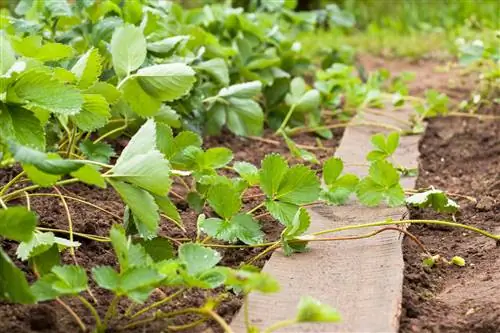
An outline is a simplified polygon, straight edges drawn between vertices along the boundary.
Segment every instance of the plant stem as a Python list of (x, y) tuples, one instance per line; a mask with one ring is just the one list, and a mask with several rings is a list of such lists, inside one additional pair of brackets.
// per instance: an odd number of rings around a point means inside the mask
[(247, 214), (251, 214), (253, 213), (264, 206), (266, 204), (263, 202), (261, 203), (248, 211), (248, 212), (245, 213)]
[[(99, 242), (112, 242), (109, 238), (101, 236), (97, 236), (83, 233), (73, 232), (73, 235), (83, 238), (89, 239), (92, 240)], [(58, 232), (61, 233), (69, 234), (70, 232), (66, 230), (60, 229), (42, 227), (38, 227), (35, 229), (42, 231)]]
[(102, 324), (101, 320), (97, 311), (93, 305), (86, 300), (83, 296), (79, 295), (77, 295), (77, 297), (83, 304), (89, 310), (93, 316), (95, 320), (96, 324), (98, 330), (104, 328)]
[(159, 301), (152, 304), (138, 311), (129, 318), (133, 319), (153, 309), (161, 306), (167, 303), (173, 299), (174, 298), (183, 293), (186, 289), (181, 289), (176, 292)]
[[(69, 233), (70, 242), (73, 243), (74, 239), (73, 230), (72, 216), (66, 201), (64, 197), (57, 187), (55, 185), (53, 188), (57, 193), (60, 198), (66, 213), (67, 217)], [(75, 265), (78, 265), (74, 248), (72, 245), (70, 248), (70, 253), (73, 258)]]
[(72, 316), (79, 326), (83, 332), (87, 332), (87, 328), (80, 317), (72, 309), (64, 302), (59, 298), (57, 297), (55, 300)]
[[(75, 197), (65, 195), (61, 195), (66, 199), (72, 200), (90, 206), (103, 212), (115, 218), (121, 222), (122, 218), (116, 214), (101, 207), (89, 202)], [(60, 197), (60, 195), (51, 193), (33, 193), (35, 194), (30, 194), (27, 196), (32, 197), (38, 197), (42, 196), (49, 197)]]
[[(397, 231), (406, 235), (413, 241), (428, 255), (430, 255), (429, 251), (426, 248), (420, 240), (414, 235), (406, 230), (401, 228), (388, 226), (388, 227), (381, 228), (370, 233), (362, 235), (353, 236), (335, 237), (320, 238), (316, 238), (310, 239), (312, 238), (303, 237), (308, 241), (333, 241), (352, 240), (356, 240), (361, 239), (370, 238), (378, 234), (383, 232), (392, 230)], [(303, 241), (300, 236), (296, 239), (299, 241)]]
[(345, 226), (332, 229), (325, 230), (318, 232), (310, 234), (310, 236), (317, 236), (329, 233), (333, 233), (348, 230), (358, 229), (370, 227), (384, 226), (389, 225), (412, 224), (427, 224), (442, 225), (452, 227), (456, 227), (466, 229), (480, 234), (486, 237), (493, 239), (497, 241), (500, 240), (500, 235), (495, 235), (488, 232), (484, 230), (471, 226), (459, 223), (437, 220), (403, 220), (399, 221), (382, 221), (370, 223), (354, 225)]
[[(19, 195), (23, 195), (24, 192), (35, 190), (39, 189), (42, 186), (38, 185), (31, 185), (4, 195), (4, 196), (0, 198), (6, 201), (7, 201), (11, 200), (15, 198)], [(76, 177), (71, 179), (63, 180), (56, 183), (55, 186), (64, 185), (75, 183), (79, 181)]]
[(218, 323), (224, 331), (226, 333), (234, 333), (233, 331), (223, 318), (219, 316), (216, 312), (210, 309), (198, 309), (199, 314), (200, 313), (204, 313), (211, 316), (214, 320), (218, 322)]
[(291, 320), (286, 320), (278, 322), (265, 329), (263, 333), (270, 333), (282, 328), (287, 327), (293, 325), (297, 323), (297, 320), (295, 319), (289, 319)]
[(248, 264), (252, 264), (253, 263), (270, 252), (280, 247), (281, 245), (281, 243), (280, 242), (276, 242), (271, 246), (270, 246), (266, 249), (254, 257), (250, 260), (249, 260)]
[(13, 185), (22, 177), (25, 175), (25, 171), (24, 170), (18, 174), (14, 177), (7, 183), (4, 185), (0, 191), (0, 196), (1, 196)]
[(248, 294), (247, 294), (244, 296), (243, 303), (244, 321), (245, 325), (247, 331), (250, 331), (250, 326), (249, 311), (249, 307)]
[(109, 131), (101, 136), (95, 140), (94, 139), (94, 144), (101, 142), (101, 141), (110, 136), (121, 131), (126, 129), (128, 126), (128, 122), (126, 117), (125, 119), (125, 124), (119, 127)]
[(275, 135), (280, 134), (286, 126), (292, 115), (296, 107), (296, 104), (293, 104), (290, 108), (279, 128), (276, 130)]
[(189, 313), (200, 313), (200, 309), (196, 308), (187, 308), (185, 309), (179, 310), (165, 313), (163, 312), (158, 312), (154, 315), (151, 317), (133, 322), (130, 323), (124, 326), (119, 328), (121, 330), (129, 329), (138, 326), (145, 324), (146, 324), (157, 319), (168, 318), (186, 314)]
[(182, 331), (191, 328), (193, 328), (201, 324), (206, 321), (207, 321), (207, 318), (202, 318), (200, 319), (195, 321), (187, 324), (182, 325), (168, 326), (166, 328), (172, 331)]
[(0, 205), (3, 209), (7, 209), (8, 208), (4, 201), (1, 199), (0, 200)]
[(258, 244), (250, 245), (241, 245), (221, 244), (209, 244), (203, 243), (203, 246), (207, 247), (220, 248), (251, 248), (266, 247), (275, 245), (280, 242), (271, 242), (267, 243)]
[(107, 325), (110, 319), (115, 315), (116, 311), (116, 307), (119, 301), (120, 296), (115, 295), (112, 300), (106, 312), (104, 319), (104, 326), (107, 327)]

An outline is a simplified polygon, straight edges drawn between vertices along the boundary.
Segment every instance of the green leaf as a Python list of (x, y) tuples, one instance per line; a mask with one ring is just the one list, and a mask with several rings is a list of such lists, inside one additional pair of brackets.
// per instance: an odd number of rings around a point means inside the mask
[(343, 168), (343, 161), (339, 158), (333, 157), (324, 162), (323, 169), (323, 178), (326, 185), (329, 185), (334, 183), (338, 178), (342, 172)]
[(165, 39), (153, 42), (147, 44), (147, 49), (152, 53), (157, 56), (161, 57), (165, 57), (171, 55), (173, 51), (186, 41), (189, 40), (190, 36), (180, 35), (178, 36), (174, 36), (166, 38)]
[(80, 89), (86, 89), (90, 87), (95, 83), (96, 83), (102, 71), (101, 58), (98, 49), (92, 48), (82, 56), (72, 68), (71, 71), (75, 74), (78, 79), (78, 85)]
[(141, 225), (138, 226), (139, 232), (142, 226), (145, 230), (141, 233), (146, 235), (146, 232), (156, 234), (158, 227), (160, 218), (158, 212), (158, 206), (155, 202), (154, 197), (146, 191), (135, 186), (122, 182), (108, 180), (110, 183), (119, 194), (125, 203), (128, 205), (135, 216), (139, 221)]
[(217, 214), (225, 219), (229, 219), (239, 211), (241, 207), (241, 201), (240, 194), (232, 187), (225, 184), (218, 184), (211, 187), (208, 193), (207, 198), (210, 205), (215, 211)]
[(252, 81), (249, 82), (238, 84), (233, 85), (226, 88), (223, 88), (219, 91), (218, 96), (227, 98), (232, 97), (243, 99), (247, 99), (255, 97), (259, 93), (261, 92), (262, 87), (262, 83), (259, 81)]
[(101, 95), (105, 98), (108, 103), (109, 104), (113, 104), (117, 103), (121, 95), (120, 91), (114, 86), (108, 83), (98, 81), (84, 91), (84, 93), (89, 94), (96, 94)]
[(218, 83), (224, 86), (228, 86), (230, 81), (228, 67), (224, 59), (220, 58), (214, 58), (207, 61), (202, 62), (197, 65), (196, 68), (201, 70), (205, 72), (209, 75)]
[(309, 214), (306, 209), (300, 207), (293, 218), (282, 233), (281, 240), (283, 247), (284, 253), (288, 256), (296, 252), (303, 252), (307, 251), (307, 242), (304, 241), (298, 242), (297, 241), (291, 242), (292, 240), (306, 232), (310, 225), (310, 218)]
[(399, 132), (391, 132), (387, 137), (386, 146), (387, 152), (391, 155), (393, 154), (399, 145), (399, 143), (400, 137)]
[(40, 108), (57, 114), (66, 115), (73, 115), (79, 112), (84, 101), (79, 91), (56, 80), (44, 71), (33, 69), (24, 72), (20, 74), (13, 86), (9, 90), (7, 94), (7, 101), (14, 94), (16, 98), (25, 103), (25, 108)]
[(158, 99), (148, 94), (138, 82), (137, 78), (132, 77), (125, 82), (121, 88), (123, 95), (125, 100), (133, 111), (134, 112), (141, 116), (146, 117), (154, 116), (158, 114), (161, 108), (161, 101)]
[(340, 177), (333, 183), (327, 186), (327, 190), (321, 193), (322, 198), (328, 201), (329, 203), (338, 205), (343, 204), (347, 201), (350, 195), (356, 191), (357, 186), (359, 182), (359, 178), (353, 174), (347, 174)]
[(0, 136), (4, 139), (15, 141), (16, 143), (36, 149), (41, 150), (45, 150), (45, 133), (40, 121), (32, 112), (23, 108), (9, 105), (8, 109), (5, 105), (0, 105)]
[(287, 226), (283, 232), (283, 236), (287, 239), (293, 239), (293, 238), (301, 235), (307, 231), (310, 225), (311, 221), (309, 213), (304, 207), (299, 208), (294, 217), (291, 224), (287, 225)]
[(221, 147), (217, 147), (215, 148), (211, 148), (205, 151), (203, 155), (203, 163), (205, 168), (210, 169), (218, 169), (223, 167), (227, 165), (233, 158), (233, 154), (231, 150), (227, 148)]
[(174, 258), (174, 249), (170, 241), (165, 238), (157, 237), (150, 240), (141, 239), (136, 242), (141, 245), (149, 256), (156, 262), (157, 262)]
[(238, 214), (232, 218), (230, 222), (236, 230), (235, 232), (238, 239), (244, 243), (250, 245), (258, 244), (263, 243), (264, 235), (258, 222), (253, 219), (251, 215), (247, 214)]
[(177, 225), (182, 225), (182, 221), (181, 217), (177, 208), (170, 200), (167, 196), (162, 197), (162, 196), (153, 195), (155, 199), (156, 204), (159, 206), (160, 211), (166, 215), (169, 218), (176, 222)]
[(89, 165), (86, 165), (75, 171), (69, 174), (74, 177), (87, 184), (97, 186), (101, 188), (106, 188), (106, 183), (100, 172), (93, 166)]
[(11, 144), (10, 149), (16, 161), (27, 164), (31, 164), (41, 171), (54, 175), (61, 175), (69, 173), (78, 169), (84, 165), (81, 162), (72, 160), (63, 160), (55, 153), (47, 154), (34, 150), (30, 148), (15, 144)]
[(162, 154), (156, 148), (156, 126), (153, 120), (148, 120), (133, 137), (118, 159), (115, 165), (111, 170), (112, 174), (110, 177), (129, 182), (155, 194), (163, 196), (167, 194), (171, 185), (169, 164)]
[(298, 307), (298, 311), (296, 319), (298, 323), (309, 323), (316, 322), (314, 323), (326, 322), (335, 323), (341, 321), (341, 317), (337, 311), (331, 307), (320, 302), (311, 297), (302, 297), (299, 303)]
[(246, 135), (259, 135), (262, 133), (264, 118), (263, 112), (259, 104), (254, 101), (249, 99), (234, 98), (230, 98), (226, 101), (230, 104), (226, 106), (227, 128), (237, 135), (245, 136)]
[(10, 148), (15, 160), (22, 163), (35, 166), (38, 169), (46, 173), (62, 175), (78, 169), (84, 165), (81, 162), (72, 160), (62, 160), (59, 155), (53, 153), (47, 154), (13, 143), (10, 143)]
[(52, 61), (56, 61), (73, 56), (74, 51), (71, 46), (52, 42), (42, 43), (43, 40), (41, 36), (37, 35), (33, 35), (20, 39), (12, 39), (11, 43), (17, 53), (29, 58), (33, 58), (43, 62)]
[(382, 160), (387, 158), (393, 154), (397, 148), (399, 144), (399, 140), (400, 136), (398, 132), (392, 132), (387, 135), (387, 137), (382, 134), (377, 134), (372, 136), (371, 140), (372, 144), (376, 149), (370, 152), (367, 156), (367, 160), (372, 161)]
[(134, 24), (136, 24), (140, 23), (143, 15), (143, 6), (140, 0), (129, 0), (124, 3), (123, 8), (123, 16), (126, 22)]
[(351, 194), (355, 191), (359, 181), (358, 177), (352, 174), (348, 174), (341, 176), (340, 175), (343, 169), (343, 161), (339, 158), (332, 157), (325, 162), (323, 168), (323, 178), (326, 185), (326, 190), (322, 191), (321, 196), (322, 198), (332, 204), (341, 204), (345, 203)]
[(286, 226), (291, 224), (299, 208), (300, 207), (294, 204), (278, 201), (273, 201), (267, 200), (265, 206), (266, 208), (272, 216)]
[(111, 116), (110, 109), (109, 105), (107, 101), (103, 96), (95, 94), (83, 94), (84, 102), (81, 111), (77, 114), (72, 117), (73, 120), (78, 127), (80, 129), (87, 132), (91, 132), (105, 126), (108, 122)]
[(153, 262), (151, 258), (140, 244), (136, 244), (132, 243), (130, 239), (126, 236), (124, 227), (120, 225), (113, 225), (110, 232), (110, 237), (112, 245), (118, 259), (120, 266), (121, 272), (125, 272), (130, 269), (135, 267), (139, 267), (151, 265)]
[(158, 195), (166, 195), (171, 187), (170, 170), (168, 162), (164, 158), (162, 154), (158, 151), (153, 150), (153, 151), (135, 156), (125, 161), (116, 164), (111, 170), (112, 174), (109, 176), (120, 181), (125, 181), (138, 186), (148, 191)]
[(167, 125), (174, 128), (180, 128), (182, 124), (181, 121), (180, 115), (173, 109), (170, 106), (166, 105), (162, 105), (159, 112), (155, 115), (155, 120), (157, 124), (157, 125), (162, 124)]
[(195, 212), (200, 213), (203, 209), (205, 202), (203, 198), (196, 192), (189, 192), (186, 199), (188, 203), (190, 208), (194, 210)]
[(233, 167), (236, 172), (246, 181), (247, 181), (250, 186), (253, 186), (259, 184), (260, 179), (259, 172), (258, 168), (252, 164), (247, 162), (236, 162)]
[(2, 75), (8, 71), (16, 61), (15, 53), (12, 47), (10, 42), (7, 37), (6, 33), (2, 30), (0, 33), (0, 45), (2, 46), (0, 49), (0, 75)]
[(288, 169), (288, 165), (285, 159), (281, 156), (277, 154), (270, 154), (265, 157), (262, 163), (260, 174), (260, 185), (263, 192), (269, 197), (274, 197), (277, 192), (280, 185)]
[(187, 94), (192, 87), (196, 79), (194, 70), (190, 67), (182, 63), (172, 63), (170, 64), (165, 64), (149, 66), (138, 70), (134, 76), (146, 93), (155, 98), (162, 101), (173, 101)]
[(54, 266), (51, 271), (51, 273), (45, 275), (40, 278), (31, 286), (31, 290), (36, 297), (38, 301), (43, 301), (53, 299), (59, 296), (66, 295), (76, 295), (87, 289), (87, 285), (88, 281), (85, 270), (82, 267), (73, 265), (66, 265), (64, 266)]
[(139, 302), (145, 301), (156, 285), (161, 282), (164, 276), (159, 274), (155, 269), (147, 267), (137, 267), (127, 271), (121, 276), (120, 283), (120, 293), (126, 295), (135, 300)]
[(460, 207), (456, 202), (451, 199), (447, 197), (446, 193), (440, 190), (433, 189), (424, 192), (415, 194), (410, 197), (406, 199), (406, 203), (410, 205), (422, 208), (426, 208), (430, 206), (436, 211), (442, 213), (456, 213)]
[(146, 40), (140, 28), (129, 24), (127, 24), (117, 28), (114, 32), (111, 41), (110, 48), (113, 64), (115, 71), (119, 77), (124, 77), (141, 66), (145, 60), (147, 52), (146, 45)]
[(57, 237), (56, 238), (52, 232), (47, 232), (43, 233), (39, 232), (35, 232), (32, 237), (29, 241), (20, 243), (17, 249), (16, 254), (18, 258), (24, 261), (39, 255), (49, 250), (52, 246), (56, 244), (62, 247), (76, 247), (80, 246), (80, 242), (70, 242), (69, 240)]
[(85, 271), (82, 267), (73, 265), (67, 265), (63, 266), (56, 266), (52, 268), (52, 272), (56, 275), (59, 281), (55, 282), (52, 287), (61, 294), (71, 294), (75, 295), (87, 289), (87, 285), (88, 281), (87, 276)]
[(281, 201), (299, 205), (313, 202), (317, 200), (319, 195), (320, 185), (319, 181), (313, 171), (307, 167), (302, 165), (297, 165), (288, 169), (281, 181), (275, 196), (275, 199), (279, 199)]
[(261, 230), (260, 225), (253, 219), (251, 215), (245, 214), (237, 214), (230, 221), (218, 219), (217, 218), (203, 219), (199, 222), (201, 228), (208, 236), (231, 243), (234, 243), (239, 240), (246, 244), (250, 245), (262, 243), (264, 234)]
[(113, 148), (108, 144), (100, 142), (94, 143), (90, 140), (85, 140), (79, 143), (79, 147), (81, 151), (87, 159), (105, 164), (109, 163), (110, 158), (115, 155)]
[(251, 292), (257, 291), (263, 293), (273, 293), (279, 291), (280, 287), (279, 283), (273, 277), (266, 273), (253, 270), (248, 267), (243, 268), (238, 270), (229, 269), (225, 269), (226, 279), (225, 285), (234, 288), (232, 289), (243, 290), (244, 294), (248, 294)]
[(397, 206), (403, 204), (405, 199), (404, 191), (399, 183), (399, 174), (392, 164), (384, 160), (373, 162), (369, 171), (369, 175), (360, 181), (357, 190), (358, 199), (364, 204), (370, 206), (375, 206), (385, 199), (390, 206)]
[(102, 288), (109, 290), (115, 291), (115, 292), (119, 290), (120, 277), (118, 273), (110, 266), (101, 266), (92, 268), (92, 274), (93, 278), (98, 285)]
[(34, 166), (30, 164), (22, 164), (22, 167), (28, 177), (33, 183), (38, 185), (42, 187), (50, 187), (55, 185), (62, 177), (61, 175), (52, 175), (41, 171)]
[(30, 304), (35, 302), (35, 298), (31, 291), (25, 276), (23, 272), (13, 264), (11, 260), (4, 251), (0, 247), (0, 299), (5, 301), (24, 304)]
[(0, 236), (17, 241), (30, 241), (33, 235), (37, 222), (37, 218), (35, 214), (24, 207), (18, 206), (0, 210)]
[(54, 244), (50, 249), (31, 258), (30, 259), (30, 263), (38, 273), (43, 276), (50, 273), (50, 272), (54, 266), (60, 265), (61, 261), (58, 244)]
[(306, 92), (306, 85), (304, 79), (300, 77), (295, 77), (290, 83), (290, 93), (285, 97), (286, 103), (290, 106), (294, 106), (294, 111), (302, 113), (305, 112), (311, 112), (318, 109), (320, 102), (320, 96), (319, 91), (313, 89)]
[(179, 259), (186, 267), (188, 274), (193, 275), (197, 275), (204, 272), (213, 267), (221, 260), (220, 254), (216, 251), (212, 249), (204, 247), (200, 244), (188, 243), (183, 243), (179, 248), (179, 254), (178, 252)]

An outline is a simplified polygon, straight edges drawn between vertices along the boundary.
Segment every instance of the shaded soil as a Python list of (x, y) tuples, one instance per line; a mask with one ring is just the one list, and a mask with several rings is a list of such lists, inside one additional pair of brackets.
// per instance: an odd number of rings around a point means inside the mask
[[(466, 261), (466, 267), (459, 267), (442, 263), (431, 269), (424, 268), (422, 264), (422, 251), (412, 242), (405, 238), (404, 245), (405, 274), (400, 332), (500, 332), (500, 299), (498, 291), (500, 276), (500, 246), (492, 240), (462, 229), (412, 225), (408, 230), (418, 237), (432, 254), (438, 254), (449, 260), (454, 256), (462, 256)], [(464, 194), (476, 198), (477, 202), (454, 197), (461, 206), (460, 212), (456, 217), (457, 222), (475, 226), (496, 234), (500, 234), (500, 121), (486, 121), (457, 117), (429, 119), (426, 131), (420, 143), (419, 174), (416, 187), (421, 188), (432, 186), (453, 193)], [(410, 92), (415, 95), (421, 95), (430, 88), (446, 93), (454, 105), (469, 97), (477, 83), (473, 75), (461, 75), (460, 70), (437, 62), (421, 61), (408, 62), (401, 60), (384, 61), (383, 59), (366, 56), (360, 59), (368, 69), (385, 68), (396, 74), (405, 71), (415, 72), (417, 78), (410, 85)], [(450, 220), (450, 216), (441, 215), (427, 210), (411, 209), (410, 214), (411, 219), (445, 219)], [(481, 113), (500, 115), (500, 105), (481, 110)]]
[[(59, 187), (63, 194), (82, 199), (99, 206), (111, 213), (103, 212), (73, 200), (67, 200), (70, 209), (74, 231), (94, 235), (107, 236), (113, 223), (121, 223), (124, 206), (116, 192), (110, 188), (102, 190), (81, 184)], [(33, 332), (77, 332), (78, 328), (74, 320), (58, 302), (53, 301), (35, 305), (13, 305), (0, 302), (0, 332), (24, 333)], [(292, 165), (299, 162), (289, 155), (285, 143), (268, 132), (263, 139), (248, 139), (234, 136), (227, 133), (217, 137), (207, 138), (206, 147), (224, 146), (232, 149), (235, 153), (234, 160), (251, 162), (258, 165), (265, 155), (274, 152), (286, 156)], [(207, 290), (195, 289), (185, 292), (159, 310), (177, 310), (193, 306), (202, 306), (207, 298), (225, 296), (224, 300), (215, 310), (228, 322), (242, 306), (241, 298), (237, 295), (221, 288), (217, 290)], [(97, 242), (75, 236), (75, 240), (82, 244), (76, 251), (77, 262), (85, 268), (90, 277), (90, 268), (101, 265), (117, 266), (116, 259), (110, 244)], [(31, 209), (37, 212), (40, 219), (39, 226), (47, 228), (68, 229), (68, 222), (65, 209), (58, 197), (33, 196), (30, 200)], [(197, 213), (190, 209), (184, 201), (172, 196), (173, 201), (178, 206), (185, 228), (185, 232), (164, 219), (161, 224), (160, 235), (175, 240), (196, 239), (196, 225)], [(255, 248), (225, 249), (217, 248), (222, 256), (222, 265), (233, 267), (246, 263), (260, 253), (263, 249)], [(130, 329), (129, 332), (163, 332), (172, 326), (187, 324), (199, 318), (191, 316), (183, 316), (170, 321), (158, 320), (150, 324)], [(268, 215), (262, 214), (259, 219), (268, 242), (278, 239), (283, 227)], [(332, 140), (323, 140), (321, 148), (313, 149), (320, 161), (332, 156), (342, 134), (342, 130), (337, 130)], [(73, 309), (88, 327), (93, 327), (94, 319), (78, 299), (66, 297), (62, 300)], [(98, 302), (97, 309), (103, 318), (113, 295), (91, 283), (91, 292)], [(251, 188), (245, 194), (243, 209), (248, 210), (258, 205), (263, 200), (258, 189)], [(220, 326), (214, 322), (208, 321), (193, 329), (185, 330), (183, 332), (221, 332)], [(316, 136), (301, 133), (295, 139), (298, 144), (317, 147)], [(19, 168), (0, 170), (0, 185), (5, 184), (20, 171)], [(154, 292), (148, 303), (160, 300), (176, 291), (164, 288)], [(16, 242), (2, 241), (1, 246), (14, 260), (17, 247)], [(16, 264), (26, 272), (30, 282), (35, 281), (35, 276), (26, 263), (16, 260)], [(180, 183), (174, 183), (172, 191), (185, 197), (187, 191)], [(118, 312), (123, 315), (130, 304), (124, 299), (118, 306)], [(114, 144), (116, 151), (121, 151), (128, 140), (116, 140)], [(63, 256), (63, 263), (72, 264), (73, 260), (67, 250)], [(261, 268), (270, 255), (257, 260), (253, 264)], [(56, 193), (51, 189), (46, 189), (36, 193)], [(10, 204), (26, 204), (24, 200), (8, 202)], [(88, 293), (82, 293), (87, 300), (93, 301)], [(123, 321), (110, 326), (121, 326), (127, 322)], [(15, 185), (11, 190), (19, 188)]]

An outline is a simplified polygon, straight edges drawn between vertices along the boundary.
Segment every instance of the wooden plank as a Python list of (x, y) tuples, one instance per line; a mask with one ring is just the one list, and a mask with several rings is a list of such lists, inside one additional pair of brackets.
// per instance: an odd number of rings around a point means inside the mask
[[(338, 309), (344, 320), (339, 324), (312, 324), (296, 325), (277, 332), (396, 332), (398, 328), (402, 293), (403, 271), (403, 262), (401, 244), (401, 236), (395, 232), (385, 232), (374, 237), (360, 240), (331, 242), (312, 242), (310, 246), (311, 252), (285, 257), (281, 251), (275, 252), (263, 270), (277, 279), (281, 285), (281, 292), (271, 295), (253, 294), (249, 296), (250, 322), (261, 328), (265, 328), (279, 321), (292, 318), (296, 312), (296, 307), (301, 296), (312, 296)], [(407, 211), (405, 207), (391, 208), (382, 206), (373, 208), (363, 207), (354, 200), (343, 206), (323, 206), (310, 209), (312, 224), (310, 230), (314, 232), (346, 225), (373, 222), (389, 218), (402, 219)], [(370, 138), (373, 134), (388, 131), (372, 127), (347, 127), (335, 156), (341, 157), (346, 165), (345, 171), (364, 176), (368, 170), (365, 166), (348, 166), (352, 164), (366, 163), (365, 156), (372, 149)], [(417, 167), (419, 136), (407, 136), (401, 138), (400, 147), (393, 157), (398, 163), (406, 167)], [(368, 114), (361, 120), (402, 126), (390, 117)], [(242, 311), (233, 320), (232, 327), (236, 333), (246, 332)], [(365, 229), (335, 234), (335, 236), (365, 234), (376, 229)], [(402, 183), (405, 188), (414, 188), (415, 177), (402, 178)], [(401, 110), (390, 114), (404, 120), (408, 119), (409, 112)]]

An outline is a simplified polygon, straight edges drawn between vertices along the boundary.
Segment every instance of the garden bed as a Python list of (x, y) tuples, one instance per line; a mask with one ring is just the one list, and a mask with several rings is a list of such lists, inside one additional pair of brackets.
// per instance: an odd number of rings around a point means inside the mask
[[(499, 266), (498, 249), (492, 241), (464, 231), (413, 225), (410, 230), (433, 252), (449, 258), (455, 255), (465, 257), (466, 267), (439, 265), (431, 269), (423, 268), (421, 250), (405, 239), (404, 252), (406, 264), (401, 332), (442, 331), (460, 331), (495, 332), (500, 323), (500, 304), (495, 293), (495, 283), (500, 277), (495, 268)], [(431, 119), (420, 146), (421, 157), (417, 187), (422, 188), (432, 185), (443, 190), (475, 197), (478, 203), (460, 199), (461, 210), (456, 222), (475, 225), (488, 230), (500, 231), (500, 191), (498, 173), (500, 169), (500, 122), (454, 117)], [(122, 201), (112, 189), (97, 191), (85, 184), (63, 186), (64, 194), (90, 202), (108, 211), (104, 212), (75, 201), (68, 201), (75, 232), (107, 236), (112, 223), (121, 222), (124, 206)], [(55, 301), (29, 306), (0, 303), (0, 332), (66, 332), (75, 330), (74, 319)], [(417, 71), (417, 78), (409, 90), (418, 95), (426, 88), (436, 88), (444, 91), (455, 99), (466, 98), (469, 92), (455, 72), (435, 73), (435, 67), (444, 65), (430, 62), (416, 64), (402, 61), (386, 61), (370, 57), (361, 57), (362, 61), (368, 69), (385, 67), (396, 73), (407, 70)], [(295, 163), (284, 142), (268, 132), (262, 139), (237, 137), (228, 133), (206, 139), (205, 148), (222, 146), (230, 148), (234, 153), (234, 161), (246, 161), (258, 165), (265, 155), (274, 152), (288, 157), (291, 164)], [(230, 321), (242, 305), (241, 297), (220, 288), (215, 290), (192, 289), (175, 297), (164, 309), (173, 310), (193, 306), (201, 306), (207, 298), (223, 294), (227, 296), (216, 310), (226, 321)], [(67, 230), (68, 222), (66, 212), (59, 198), (55, 197), (36, 196), (30, 199), (30, 206), (40, 217), (40, 227)], [(76, 237), (82, 244), (76, 251), (77, 261), (90, 273), (90, 268), (100, 265), (118, 266), (111, 245)], [(165, 220), (161, 225), (159, 235), (173, 239), (195, 239), (197, 214), (174, 196), (170, 196), (179, 209), (185, 226), (185, 232)], [(317, 148), (314, 135), (302, 134), (294, 138), (297, 144), (313, 147), (318, 158), (322, 161), (332, 156), (342, 135), (342, 129), (336, 129), (333, 139), (323, 141), (324, 147)], [(262, 250), (256, 248), (218, 249), (222, 256), (221, 265), (236, 267), (255, 258)], [(159, 332), (169, 326), (188, 324), (195, 318), (186, 314), (168, 322), (159, 320), (129, 331)], [(282, 226), (268, 215), (263, 214), (259, 219), (268, 241), (277, 240), (282, 230)], [(112, 298), (112, 294), (91, 284), (93, 295), (98, 301), (97, 309), (103, 316)], [(93, 318), (76, 298), (64, 299), (87, 325), (93, 325)], [(247, 191), (249, 198), (243, 201), (243, 209), (251, 209), (259, 203), (259, 189)], [(187, 332), (222, 331), (218, 323), (208, 321)], [(413, 208), (411, 218), (439, 219), (445, 216)], [(3, 168), (0, 172), (0, 185), (7, 183), (20, 170)], [(174, 293), (175, 289), (162, 288), (154, 293), (149, 302), (154, 302)], [(2, 240), (2, 246), (11, 257), (15, 258), (16, 243)], [(27, 275), (30, 282), (36, 279), (25, 262), (15, 261)], [(174, 183), (173, 192), (184, 196), (187, 192), (180, 183)], [(129, 308), (129, 302), (125, 300), (119, 303), (118, 312), (123, 314)], [(127, 143), (127, 139), (113, 141), (117, 151), (121, 151)], [(269, 254), (252, 263), (262, 268)], [(64, 254), (64, 263), (73, 262), (68, 252)], [(500, 114), (499, 110), (487, 110), (491, 114)], [(54, 193), (50, 189), (35, 193)]]
[[(82, 184), (61, 187), (63, 194), (82, 199), (112, 212), (116, 217), (75, 201), (68, 201), (75, 232), (103, 236), (107, 236), (112, 225), (121, 222), (124, 207), (123, 202), (112, 188), (97, 191), (92, 187)], [(14, 305), (0, 302), (0, 332), (72, 332), (76, 329), (74, 319), (55, 301), (34, 305)], [(268, 132), (262, 139), (251, 139), (239, 137), (227, 133), (220, 136), (207, 138), (205, 148), (223, 146), (231, 149), (234, 153), (234, 160), (259, 164), (266, 154), (278, 153), (288, 158), (291, 164), (295, 163), (289, 153), (285, 143)], [(242, 305), (242, 298), (234, 293), (226, 292), (221, 288), (217, 290), (192, 289), (173, 299), (163, 310), (173, 310), (193, 306), (201, 306), (207, 298), (223, 293), (226, 297), (216, 311), (229, 322)], [(90, 273), (90, 268), (102, 265), (117, 267), (116, 257), (109, 243), (101, 243), (74, 236), (83, 245), (76, 249), (77, 261)], [(68, 222), (65, 210), (58, 197), (35, 197), (30, 200), (31, 207), (40, 216), (40, 227), (68, 230)], [(172, 196), (172, 201), (177, 204), (185, 227), (185, 232), (166, 220), (162, 221), (159, 235), (175, 239), (189, 238), (193, 240), (196, 236), (196, 223), (198, 214), (188, 207), (186, 203)], [(258, 248), (247, 248), (229, 249), (217, 248), (222, 256), (221, 264), (225, 266), (236, 267), (251, 260), (263, 250)], [(190, 324), (193, 320), (193, 316), (181, 316), (169, 322), (159, 320), (139, 328), (131, 328), (130, 333), (139, 329), (143, 332), (160, 332), (170, 325)], [(268, 242), (278, 239), (283, 228), (281, 224), (267, 214), (259, 219)], [(343, 133), (343, 129), (335, 129), (333, 139), (324, 141), (324, 147), (315, 151), (318, 158), (322, 161), (332, 156)], [(103, 316), (114, 295), (100, 288), (92, 288), (94, 295), (98, 302), (97, 309)], [(93, 325), (93, 317), (78, 299), (67, 298), (67, 304), (73, 308), (86, 324)], [(216, 322), (208, 322), (186, 332), (204, 332), (208, 328), (215, 332), (223, 332)], [(301, 134), (295, 137), (296, 143), (311, 146), (315, 146), (315, 135)], [(6, 183), (20, 170), (14, 169), (0, 169), (0, 186)], [(3, 241), (1, 244), (9, 255), (14, 259), (17, 246), (15, 242)], [(155, 292), (150, 302), (158, 301), (174, 291), (163, 287), (161, 291)], [(27, 265), (17, 259), (16, 263), (27, 274), (29, 281), (34, 281), (35, 277)], [(261, 201), (257, 196), (244, 201), (243, 209), (251, 209)], [(187, 191), (180, 183), (174, 183), (172, 191), (184, 196)], [(121, 151), (129, 141), (123, 139), (112, 142), (117, 151)], [(130, 304), (127, 300), (119, 303), (119, 313), (125, 313)], [(261, 268), (271, 254), (268, 254), (252, 263)], [(73, 262), (70, 255), (67, 251), (62, 261), (69, 264)], [(247, 192), (248, 196), (259, 195), (260, 191)], [(36, 193), (55, 193), (49, 189)]]
[[(466, 261), (466, 267), (458, 267), (442, 265), (431, 269), (424, 269), (421, 264), (420, 249), (405, 240), (404, 254), (406, 263), (404, 288), (403, 315), (401, 322), (401, 332), (497, 332), (500, 325), (500, 301), (497, 290), (499, 281), (500, 249), (495, 242), (462, 230), (420, 226), (413, 226), (409, 229), (426, 245), (431, 252), (450, 258), (456, 255), (464, 257)], [(476, 119), (445, 118), (430, 120), (425, 135), (420, 145), (421, 157), (417, 187), (433, 186), (447, 191), (468, 195), (478, 199), (476, 203), (463, 199), (459, 201), (461, 206), (460, 213), (456, 218), (459, 222), (498, 232), (500, 228), (500, 122), (481, 122)], [(443, 217), (438, 214), (414, 209), (411, 213), (411, 218), (420, 219), (438, 219)], [(498, 109), (492, 113), (500, 114)]]

